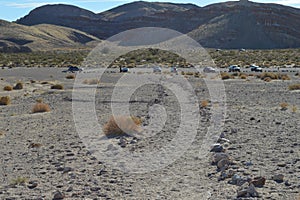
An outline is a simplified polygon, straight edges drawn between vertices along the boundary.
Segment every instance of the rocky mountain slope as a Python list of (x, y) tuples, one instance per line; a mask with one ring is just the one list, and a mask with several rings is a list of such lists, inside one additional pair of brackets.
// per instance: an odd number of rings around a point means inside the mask
[(53, 24), (77, 29), (95, 36), (101, 39), (105, 39), (122, 31), (134, 28), (155, 26), (156, 27), (164, 27), (176, 30), (188, 34), (206, 47), (221, 48), (245, 48), (260, 49), (283, 48), (293, 48), (300, 47), (300, 9), (274, 4), (266, 4), (250, 2), (246, 0), (229, 2), (208, 5), (210, 6), (200, 7), (190, 4), (177, 4), (139, 1), (123, 5), (101, 13), (95, 13), (73, 6), (59, 4), (55, 5), (48, 5), (37, 8), (32, 11), (26, 16), (18, 20), (17, 23), (30, 26), (40, 24)]
[(54, 25), (44, 24), (37, 25), (33, 26), (26, 26), (1, 20), (0, 23), (0, 52), (29, 52), (35, 50), (45, 50), (61, 48), (67, 48), (82, 47), (90, 44), (99, 39), (80, 31), (69, 28)]

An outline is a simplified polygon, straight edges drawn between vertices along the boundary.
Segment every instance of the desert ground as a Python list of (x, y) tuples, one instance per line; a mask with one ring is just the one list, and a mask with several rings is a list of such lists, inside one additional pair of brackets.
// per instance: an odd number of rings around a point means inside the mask
[[(99, 159), (89, 150), (79, 135), (74, 122), (72, 108), (72, 96), (74, 79), (67, 79), (61, 68), (22, 68), (0, 69), (0, 96), (10, 96), (12, 104), (0, 107), (0, 152), (1, 156), (0, 175), (0, 199), (122, 199), (207, 199), (212, 200), (221, 199), (244, 199), (299, 200), (300, 196), (300, 139), (299, 135), (300, 103), (300, 90), (289, 90), (288, 86), (300, 82), (299, 76), (295, 76), (295, 72), (286, 72), (292, 80), (274, 80), (267, 82), (250, 75), (245, 79), (236, 78), (223, 81), (226, 95), (226, 113), (219, 140), (209, 146), (222, 148), (207, 148), (204, 153), (202, 146), (204, 138), (212, 121), (211, 115), (213, 103), (210, 99), (208, 88), (202, 76), (184, 75), (192, 86), (199, 102), (199, 116), (196, 135), (189, 147), (177, 160), (157, 170), (141, 173), (127, 173), (114, 167)], [(158, 151), (174, 138), (180, 121), (180, 104), (173, 92), (157, 84), (150, 84), (139, 88), (132, 96), (132, 101), (129, 101), (131, 114), (144, 118), (142, 126), (146, 127), (151, 119), (148, 112), (148, 107), (156, 104), (164, 107), (167, 115), (166, 123), (161, 130), (146, 137), (121, 136), (110, 138), (104, 141), (111, 147), (135, 152)], [(105, 124), (111, 115), (110, 100), (114, 87), (134, 87), (134, 85), (114, 86), (122, 76), (147, 76), (151, 71), (137, 69), (128, 74), (121, 74), (114, 70), (106, 72), (96, 87), (95, 109), (99, 124)], [(33, 113), (32, 109), (38, 99), (50, 106), (50, 112)], [(220, 163), (212, 164), (217, 155), (227, 155), (229, 163), (218, 169)], [(183, 69), (179, 69), (179, 75), (164, 73), (153, 75), (161, 80), (166, 80), (181, 76)], [(7, 85), (13, 86), (18, 82), (23, 82), (23, 89), (8, 91), (2, 89)], [(53, 84), (61, 84), (64, 88), (60, 90), (49, 89)], [(256, 176), (264, 180), (262, 184), (252, 183)], [(246, 189), (255, 184), (255, 192)], [(101, 135), (102, 129), (94, 135)]]

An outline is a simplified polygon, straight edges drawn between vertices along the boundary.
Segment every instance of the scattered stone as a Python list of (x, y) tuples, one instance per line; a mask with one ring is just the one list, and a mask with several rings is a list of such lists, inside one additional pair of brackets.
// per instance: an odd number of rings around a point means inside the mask
[(259, 195), (255, 188), (253, 184), (244, 183), (238, 190), (237, 192), (237, 196), (238, 198), (243, 197), (241, 198), (248, 197), (259, 197)]
[(276, 174), (278, 175), (274, 175), (272, 178), (272, 180), (273, 180), (278, 183), (282, 183), (284, 180), (284, 175), (282, 174)]
[(220, 153), (215, 153), (213, 156), (212, 160), (213, 164), (217, 164), (220, 160), (225, 159), (230, 160), (230, 158), (228, 154), (226, 153), (222, 153), (224, 152)]
[(285, 186), (287, 186), (288, 187), (292, 185), (291, 182), (290, 184), (288, 180), (285, 181)]
[(227, 169), (230, 164), (231, 163), (229, 159), (225, 158), (225, 159), (220, 160), (217, 164), (218, 169), (223, 171), (223, 170)]
[(36, 181), (29, 181), (27, 186), (29, 189), (33, 189), (37, 187), (38, 186), (38, 182)]
[(59, 191), (56, 191), (54, 194), (53, 200), (60, 200), (64, 199), (65, 196)]
[(266, 179), (265, 177), (256, 177), (249, 183), (251, 183), (256, 187), (263, 187), (265, 185)]
[(236, 174), (235, 174), (231, 177), (233, 178), (229, 181), (228, 182), (229, 184), (233, 184), (234, 185), (240, 186), (246, 183), (247, 182), (251, 181), (251, 179), (246, 177), (242, 177)]
[(286, 163), (278, 163), (277, 166), (281, 167), (285, 167), (286, 165)]
[(221, 144), (217, 143), (218, 144), (213, 144), (211, 149), (210, 152), (223, 152), (224, 150), (223, 146)]
[(125, 138), (121, 137), (118, 143), (122, 148), (125, 148), (127, 145), (127, 140)]

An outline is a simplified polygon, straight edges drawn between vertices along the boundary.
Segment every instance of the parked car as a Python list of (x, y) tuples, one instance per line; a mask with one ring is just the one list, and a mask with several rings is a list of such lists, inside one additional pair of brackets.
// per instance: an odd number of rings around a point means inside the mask
[(156, 67), (153, 67), (153, 73), (161, 73), (162, 72), (162, 68), (158, 66), (154, 66)]
[(120, 67), (120, 73), (124, 73), (129, 72), (129, 68), (125, 67)]
[(178, 71), (176, 67), (171, 67), (171, 73), (177, 73)]
[(236, 65), (231, 65), (229, 68), (229, 72), (240, 72), (240, 67), (239, 67)]
[(262, 72), (263, 71), (261, 67), (255, 65), (251, 65), (250, 67), (251, 71), (260, 72)]
[(203, 72), (208, 73), (216, 73), (217, 71), (215, 68), (211, 67), (205, 67), (203, 70)]
[(69, 72), (74, 73), (75, 72), (79, 72), (83, 71), (83, 68), (81, 68), (74, 66), (70, 66), (67, 70), (61, 71), (65, 73)]

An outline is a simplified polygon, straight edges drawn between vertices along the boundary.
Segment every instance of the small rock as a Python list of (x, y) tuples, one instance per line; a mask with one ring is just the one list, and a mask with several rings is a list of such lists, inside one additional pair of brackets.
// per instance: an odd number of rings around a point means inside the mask
[(215, 153), (213, 156), (212, 162), (214, 163), (212, 164), (217, 164), (220, 160), (225, 159), (230, 160), (229, 155), (226, 153)]
[(59, 191), (56, 191), (54, 194), (53, 200), (60, 200), (64, 199), (65, 196)]
[(127, 145), (127, 140), (126, 139), (122, 137), (122, 139), (121, 137), (118, 143), (122, 148), (125, 148)]
[(286, 165), (286, 163), (278, 163), (277, 166), (281, 167), (285, 167)]
[(26, 186), (30, 189), (33, 189), (37, 187), (38, 186), (38, 182), (34, 181), (29, 181), (28, 185)]
[(222, 171), (226, 169), (227, 169), (231, 162), (230, 163), (230, 159), (229, 161), (226, 157), (225, 159), (220, 160), (217, 164), (218, 169), (222, 170)]
[(259, 197), (259, 195), (255, 188), (253, 184), (244, 183), (238, 190), (237, 192), (237, 196), (238, 198), (243, 197), (241, 198), (246, 197)]
[(276, 174), (278, 175), (274, 175), (272, 178), (275, 182), (280, 183), (282, 183), (284, 180), (284, 175), (282, 174)]
[(256, 177), (249, 183), (251, 183), (256, 187), (263, 187), (265, 185), (266, 179), (265, 177)]
[(290, 184), (288, 180), (285, 181), (285, 186), (287, 186), (288, 187), (292, 185), (291, 182)]
[(217, 144), (212, 145), (212, 147), (210, 151), (211, 152), (223, 152), (224, 150), (223, 146), (221, 144), (217, 143)]

